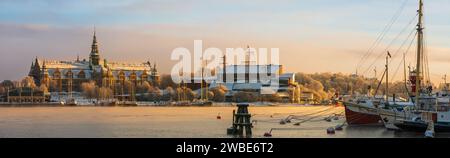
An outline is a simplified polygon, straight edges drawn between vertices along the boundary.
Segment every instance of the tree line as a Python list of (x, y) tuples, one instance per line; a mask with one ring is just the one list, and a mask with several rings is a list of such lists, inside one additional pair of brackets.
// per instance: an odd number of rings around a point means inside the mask
[[(379, 85), (379, 80), (371, 78), (366, 78), (362, 76), (349, 75), (341, 73), (316, 73), (312, 74), (300, 73), (296, 73), (296, 81), (300, 87), (301, 92), (311, 92), (318, 101), (332, 99), (336, 94), (343, 95), (362, 94), (375, 93), (375, 89), (379, 86), (377, 94), (383, 94), (385, 83)], [(192, 89), (181, 86), (173, 82), (170, 75), (161, 75), (161, 82), (157, 85), (153, 85), (149, 82), (145, 81), (135, 86), (127, 80), (123, 88), (124, 94), (130, 94), (131, 91), (135, 92), (135, 96), (137, 100), (148, 101), (192, 101), (198, 98), (200, 94), (196, 94)], [(114, 98), (114, 94), (122, 94), (122, 87), (110, 88), (99, 85), (93, 81), (81, 83), (81, 94), (87, 98), (94, 99), (109, 99)], [(49, 90), (45, 85), (37, 86), (32, 77), (26, 77), (17, 81), (6, 80), (0, 83), (0, 95), (6, 93), (7, 89), (13, 89), (19, 87), (27, 87), (46, 92)], [(257, 101), (265, 101), (278, 102), (282, 99), (277, 95), (256, 95), (250, 92), (238, 92), (233, 95), (233, 101), (246, 101), (250, 102)], [(225, 101), (225, 95), (228, 90), (225, 86), (220, 86), (215, 88), (210, 89), (207, 94), (205, 90), (203, 95), (214, 101), (221, 102)], [(404, 82), (398, 81), (389, 84), (390, 90), (390, 94), (395, 94), (398, 96), (407, 97)], [(116, 92), (120, 90), (121, 92)]]

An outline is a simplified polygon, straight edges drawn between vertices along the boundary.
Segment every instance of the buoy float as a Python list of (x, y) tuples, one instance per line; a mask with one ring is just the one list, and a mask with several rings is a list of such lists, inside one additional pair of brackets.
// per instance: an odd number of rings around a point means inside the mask
[(343, 126), (345, 125), (341, 124), (343, 125), (338, 125), (335, 127), (335, 131), (336, 130), (340, 131), (343, 130)]
[(272, 137), (272, 134), (268, 132), (266, 132), (265, 134), (264, 132), (264, 137)]
[(216, 118), (219, 119), (221, 119), (220, 113), (219, 113)]
[(327, 130), (327, 134), (335, 134), (335, 129), (333, 127), (329, 127)]

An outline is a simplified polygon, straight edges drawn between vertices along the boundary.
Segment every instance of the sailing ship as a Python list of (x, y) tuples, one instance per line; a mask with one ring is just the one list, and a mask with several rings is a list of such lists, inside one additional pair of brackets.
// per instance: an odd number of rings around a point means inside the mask
[[(405, 112), (403, 109), (412, 107), (414, 106), (413, 97), (409, 92), (406, 77), (406, 72), (405, 55), (403, 56), (404, 70), (404, 78), (405, 90), (410, 99), (401, 99), (396, 97), (395, 92), (391, 98), (389, 95), (389, 65), (391, 57), (392, 57), (389, 51), (387, 51), (385, 69), (383, 74), (380, 80), (373, 96), (370, 95), (370, 91), (366, 96), (356, 98), (355, 100), (344, 102), (345, 109), (347, 122), (350, 125), (355, 124), (359, 125), (378, 124), (384, 124), (385, 127), (389, 129), (400, 129), (394, 125), (398, 117), (402, 118), (406, 117), (405, 114), (401, 116), (399, 113)], [(410, 72), (410, 86), (414, 89), (416, 82), (417, 74), (419, 73)], [(376, 97), (383, 80), (385, 80), (385, 89), (383, 97)], [(425, 101), (427, 99), (423, 96), (421, 100)], [(422, 17), (420, 17), (419, 20), (420, 22)], [(421, 31), (423, 29), (416, 29)], [(422, 1), (419, 2), (422, 4)], [(375, 77), (377, 76), (375, 73)]]
[(438, 104), (436, 95), (432, 95), (432, 87), (430, 86), (427, 87), (423, 81), (424, 79), (424, 62), (426, 62), (426, 58), (424, 58), (424, 53), (425, 51), (424, 46), (423, 7), (424, 5), (423, 0), (419, 0), (418, 18), (417, 31), (417, 52), (416, 57), (417, 61), (416, 65), (414, 85), (413, 90), (414, 94), (412, 97), (414, 100), (414, 106), (410, 108), (405, 108), (403, 112), (399, 113), (395, 113), (394, 125), (399, 128), (403, 130), (426, 131), (427, 136), (432, 136), (428, 133), (439, 132), (445, 132), (450, 131), (450, 109), (448, 104)]
[[(392, 126), (393, 124), (388, 120), (391, 120), (392, 114), (395, 118), (395, 113), (394, 109), (401, 109), (408, 106), (412, 105), (410, 100), (401, 99), (396, 97), (395, 94), (391, 97), (388, 96), (389, 92), (389, 59), (391, 58), (391, 54), (387, 51), (385, 70), (373, 96), (370, 95), (371, 90), (370, 86), (367, 95), (360, 97), (356, 98), (354, 101), (344, 102), (346, 118), (348, 125), (379, 125), (384, 124), (388, 128), (396, 129)], [(382, 83), (383, 79), (385, 79), (385, 95), (381, 96), (377, 96), (377, 93)]]
[[(439, 132), (446, 132), (450, 131), (450, 108), (449, 104), (450, 100), (447, 91), (433, 94), (433, 89), (429, 81), (425, 83), (425, 71), (429, 68), (423, 63), (426, 63), (424, 39), (423, 15), (423, 0), (419, 0), (418, 18), (418, 22), (415, 29), (417, 42), (416, 66), (414, 71), (410, 71), (409, 83), (412, 93), (407, 92), (410, 97), (409, 101), (397, 102), (396, 103), (394, 95), (392, 102), (386, 95), (381, 101), (374, 97), (364, 97), (352, 102), (344, 102), (346, 110), (346, 115), (348, 124), (378, 124), (381, 120), (387, 129), (420, 131), (425, 133), (427, 137), (434, 137), (434, 131)], [(386, 85), (385, 94), (388, 95), (389, 86), (388, 78), (389, 52), (386, 59), (386, 69), (381, 80), (386, 76)], [(406, 84), (406, 74), (405, 77), (405, 89), (408, 91)]]
[[(200, 94), (200, 98), (198, 99), (194, 99), (194, 101), (189, 100), (186, 94), (186, 91), (187, 87), (184, 81), (183, 81), (177, 85), (182, 90), (182, 94), (178, 93), (178, 101), (176, 102), (171, 103), (171, 105), (176, 106), (212, 106), (213, 102), (209, 100), (208, 96), (209, 92), (208, 93), (209, 89), (208, 82), (207, 83), (208, 78), (205, 77), (205, 65), (207, 65), (207, 60), (202, 60), (202, 62), (201, 75), (199, 79), (200, 85), (200, 89), (198, 90)], [(182, 70), (179, 73), (182, 77), (184, 72)], [(210, 70), (208, 69), (208, 71), (212, 71)]]

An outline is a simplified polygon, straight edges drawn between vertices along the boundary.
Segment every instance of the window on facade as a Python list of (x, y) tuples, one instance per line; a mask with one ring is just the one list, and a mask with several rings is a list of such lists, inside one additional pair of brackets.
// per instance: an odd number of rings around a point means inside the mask
[(61, 76), (59, 71), (55, 71), (53, 75), (54, 78), (60, 78), (60, 76)]
[(86, 78), (86, 76), (84, 72), (85, 71), (80, 71), (78, 75), (78, 78), (82, 78), (82, 79)]

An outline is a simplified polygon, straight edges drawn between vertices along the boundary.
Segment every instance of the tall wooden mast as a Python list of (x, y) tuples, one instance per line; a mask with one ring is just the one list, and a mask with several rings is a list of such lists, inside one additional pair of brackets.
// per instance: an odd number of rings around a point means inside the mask
[(386, 104), (389, 104), (389, 58), (391, 58), (390, 52), (388, 50), (386, 58), (386, 63), (385, 68), (386, 68), (385, 72), (386, 78), (385, 77), (386, 82), (385, 89), (386, 100)]
[(418, 20), (417, 29), (417, 57), (416, 74), (417, 78), (416, 80), (415, 99), (415, 104), (417, 108), (420, 106), (419, 103), (420, 92), (421, 86), (421, 82), (423, 74), (422, 68), (423, 50), (423, 5), (423, 0), (419, 0)]

